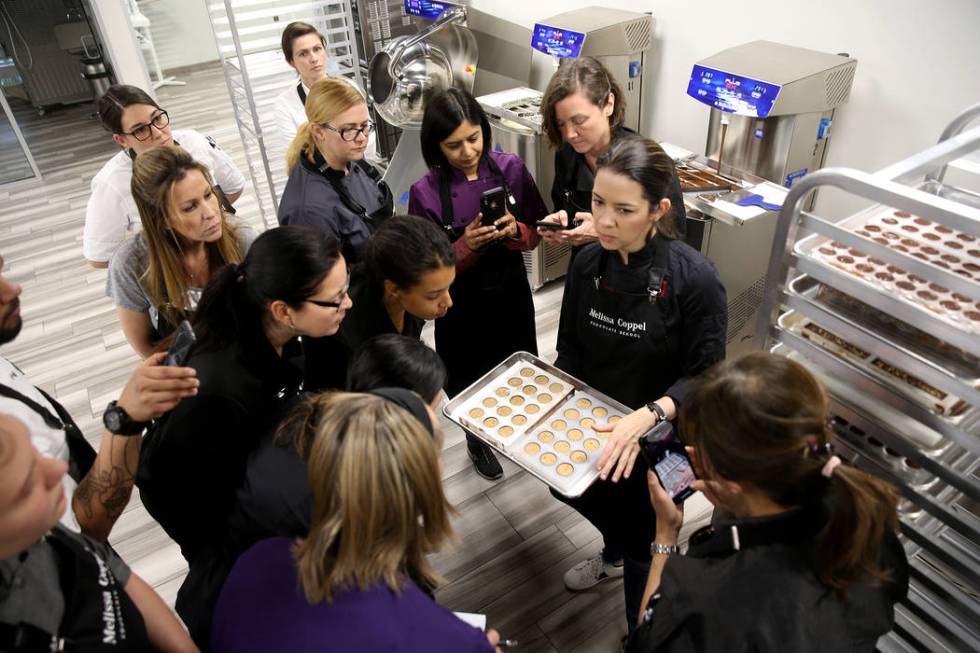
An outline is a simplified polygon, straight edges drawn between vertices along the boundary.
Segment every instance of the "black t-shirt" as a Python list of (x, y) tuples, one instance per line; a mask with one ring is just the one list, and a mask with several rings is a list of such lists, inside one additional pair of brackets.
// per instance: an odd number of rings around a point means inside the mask
[[(565, 210), (572, 220), (576, 212), (591, 212), (593, 190), (595, 178), (594, 174), (587, 164), (584, 155), (577, 153), (571, 145), (566, 142), (555, 152), (555, 176), (551, 192), (551, 196), (555, 211)], [(684, 240), (686, 233), (686, 212), (679, 180), (675, 171), (667, 196), (671, 203), (675, 227), (680, 240)], [(626, 135), (637, 135), (637, 133), (625, 127), (618, 127), (613, 132), (613, 141)]]

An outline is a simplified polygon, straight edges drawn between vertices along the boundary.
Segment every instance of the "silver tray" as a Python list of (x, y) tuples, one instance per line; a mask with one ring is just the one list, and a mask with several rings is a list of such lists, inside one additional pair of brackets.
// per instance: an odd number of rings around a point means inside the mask
[[(582, 419), (592, 419), (597, 424), (616, 422), (632, 410), (528, 352), (515, 352), (447, 403), (443, 410), (446, 417), (498, 451), (507, 458), (565, 496), (578, 497), (598, 478), (599, 472), (595, 464), (601, 454), (608, 436), (588, 431), (588, 424), (582, 426)], [(507, 384), (513, 378), (525, 379), (547, 390), (552, 399), (547, 402), (536, 402), (542, 409), (534, 414), (520, 413), (529, 419), (505, 435), (501, 436), (498, 431), (504, 424), (499, 421), (490, 426), (484, 425), (481, 420), (470, 416), (470, 411), (476, 408), (496, 408), (501, 405), (512, 406), (511, 399), (516, 396), (524, 398), (521, 406), (526, 406), (530, 394), (524, 392), (525, 382), (519, 387)], [(555, 437), (546, 441), (538, 438), (543, 430), (549, 430)], [(574, 419), (564, 416), (567, 410), (579, 410), (579, 417)], [(554, 449), (558, 441), (568, 442), (568, 451)], [(492, 397), (498, 401), (494, 406), (483, 406), (483, 400)], [(558, 470), (561, 465), (571, 466), (568, 475), (560, 475)], [(551, 383), (562, 383), (563, 392), (551, 391)], [(556, 420), (565, 421), (565, 429), (558, 429), (551, 425)], [(585, 447), (585, 441), (591, 439), (598, 440), (599, 446)], [(551, 465), (540, 461), (545, 454), (552, 454)], [(540, 449), (530, 452), (524, 447), (536, 443)], [(547, 383), (534, 383), (538, 376), (548, 377)], [(602, 409), (607, 413), (599, 417), (593, 414), (594, 409)], [(574, 429), (581, 431), (581, 436), (568, 435)], [(530, 374), (520, 374), (525, 369), (533, 370)], [(496, 392), (506, 389), (506, 394)]]
[[(822, 266), (846, 273), (862, 285), (887, 294), (964, 332), (980, 335), (980, 296), (953, 292), (935, 283), (868, 255), (859, 248), (848, 247), (820, 234), (813, 234), (796, 242), (793, 252)], [(837, 226), (918, 261), (980, 284), (980, 238), (953, 230), (938, 223), (881, 205), (877, 205), (843, 220)]]

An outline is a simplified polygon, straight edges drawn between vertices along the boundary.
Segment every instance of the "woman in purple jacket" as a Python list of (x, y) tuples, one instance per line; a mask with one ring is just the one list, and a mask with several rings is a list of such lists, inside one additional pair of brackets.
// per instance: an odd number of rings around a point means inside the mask
[[(470, 93), (453, 88), (437, 93), (427, 103), (421, 129), (422, 153), (430, 171), (410, 188), (409, 214), (428, 218), (445, 229), (456, 249), (456, 278), (451, 290), (454, 307), (435, 324), (435, 347), (448, 368), (447, 394), (453, 397), (515, 351), (537, 352), (533, 303), (521, 252), (533, 249), (540, 239), (532, 225), (548, 213), (532, 176), (520, 158), (512, 154), (492, 151), (491, 130), (486, 114)], [(491, 450), (467, 433), (468, 451), (479, 474), (493, 481), (503, 473)], [(498, 187), (504, 189), (505, 214), (492, 225), (483, 226), (480, 205), (481, 194)]]
[[(400, 651), (404, 653), (493, 653), (500, 638), (493, 629), (485, 633), (465, 623), (427, 596), (409, 577), (410, 570), (426, 585), (440, 580), (425, 558), (451, 537), (450, 515), (453, 511), (443, 492), (439, 454), (443, 438), (433, 411), (417, 395), (405, 389), (375, 389), (371, 394), (331, 393), (315, 396), (294, 410), (286, 427), (297, 436), (296, 447), (308, 466), (308, 475), (313, 494), (312, 520), (307, 538), (272, 538), (259, 542), (239, 558), (225, 584), (215, 612), (212, 640), (214, 653), (358, 651)], [(365, 461), (371, 461), (372, 473), (365, 473)]]

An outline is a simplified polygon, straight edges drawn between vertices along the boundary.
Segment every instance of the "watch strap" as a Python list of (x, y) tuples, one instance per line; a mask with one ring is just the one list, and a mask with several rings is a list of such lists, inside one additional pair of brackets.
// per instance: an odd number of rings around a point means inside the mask
[(667, 416), (665, 410), (658, 404), (654, 401), (646, 404), (646, 408), (658, 416), (658, 423), (660, 422), (667, 421)]
[[(114, 435), (127, 436), (133, 436), (140, 435), (148, 426), (150, 422), (135, 422), (115, 400), (109, 403), (103, 414), (103, 423), (107, 430)], [(117, 428), (112, 428), (108, 416), (110, 412), (115, 413), (119, 418), (119, 423)]]

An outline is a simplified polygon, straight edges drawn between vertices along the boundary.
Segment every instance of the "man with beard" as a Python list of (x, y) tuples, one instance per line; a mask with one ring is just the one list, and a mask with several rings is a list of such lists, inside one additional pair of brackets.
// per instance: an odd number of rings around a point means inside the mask
[[(16, 417), (28, 427), (32, 443), (42, 456), (67, 461), (70, 469), (63, 481), (71, 509), (65, 511), (60, 523), (71, 530), (80, 531), (99, 541), (106, 541), (113, 525), (127, 504), (131, 495), (139, 454), (141, 435), (149, 422), (172, 408), (184, 397), (196, 394), (198, 383), (192, 368), (162, 366), (164, 352), (149, 357), (138, 366), (124, 388), (118, 400), (110, 403), (103, 416), (105, 427), (98, 454), (92, 448), (65, 409), (49, 395), (32, 384), (17, 366), (0, 356), (0, 412)], [(0, 256), (0, 345), (14, 341), (21, 329), (20, 301), (21, 287), (2, 276), (3, 260)]]

